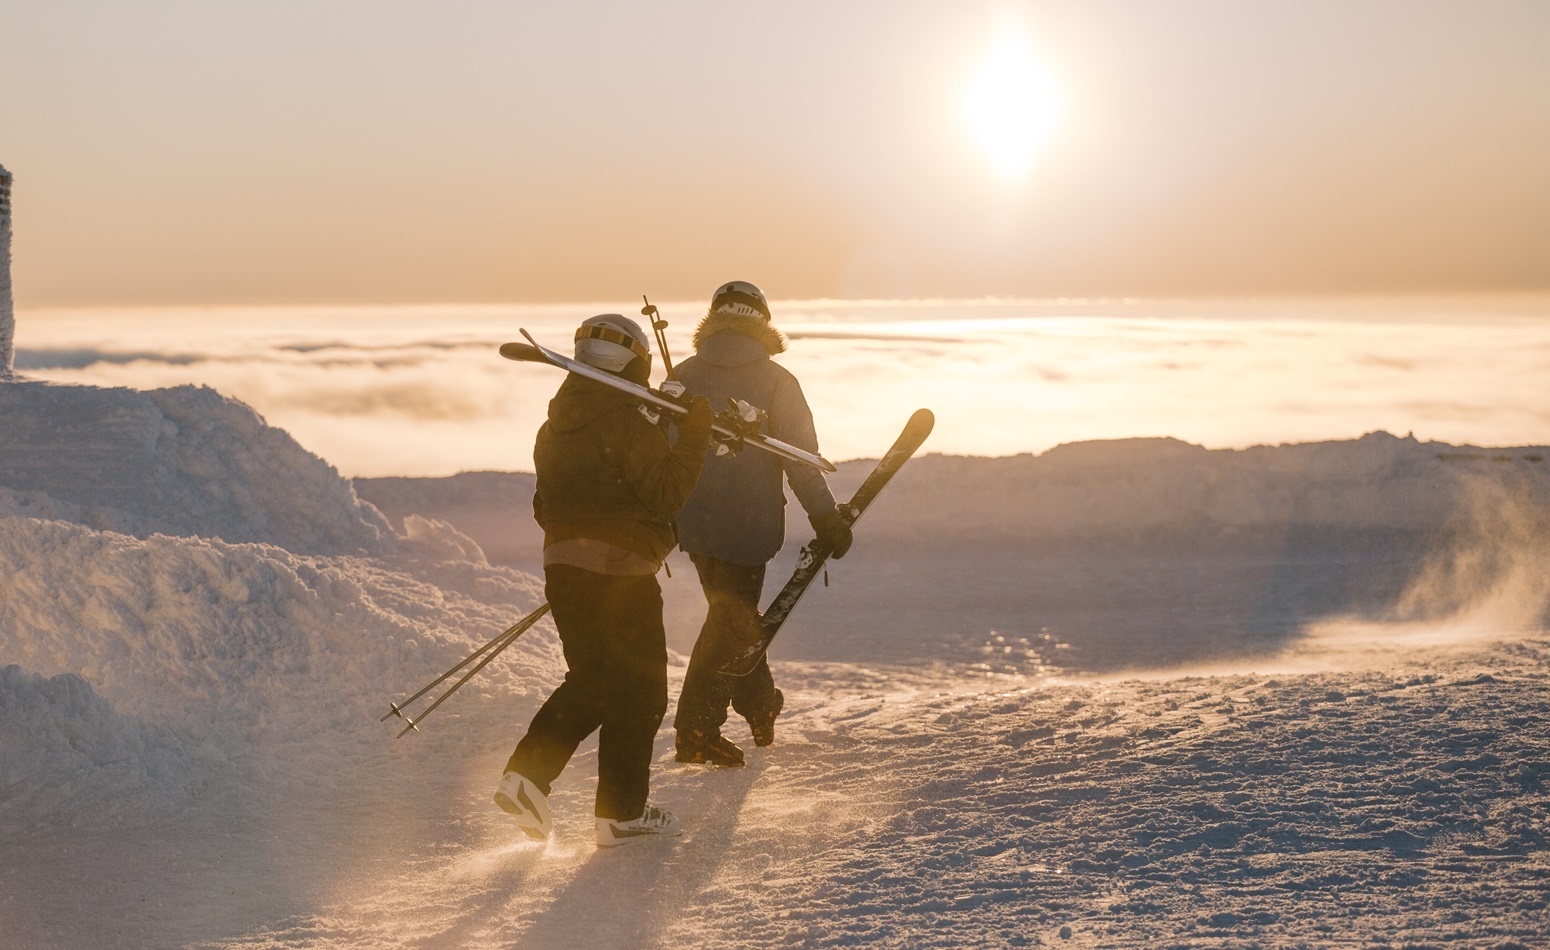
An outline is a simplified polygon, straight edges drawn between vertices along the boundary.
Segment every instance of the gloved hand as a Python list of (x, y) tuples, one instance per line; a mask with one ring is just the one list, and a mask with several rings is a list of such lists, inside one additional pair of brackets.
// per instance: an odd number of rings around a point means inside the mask
[(687, 389), (684, 384), (677, 380), (669, 379), (662, 382), (658, 388), (660, 392), (676, 400), (682, 398)]
[(842, 558), (852, 545), (853, 535), (851, 527), (838, 510), (828, 514), (809, 519), (817, 535), (817, 540), (830, 548), (831, 556), (835, 558)]
[(677, 420), (676, 426), (681, 437), (699, 442), (708, 442), (714, 417), (710, 402), (705, 396), (697, 394), (690, 397), (687, 414)]

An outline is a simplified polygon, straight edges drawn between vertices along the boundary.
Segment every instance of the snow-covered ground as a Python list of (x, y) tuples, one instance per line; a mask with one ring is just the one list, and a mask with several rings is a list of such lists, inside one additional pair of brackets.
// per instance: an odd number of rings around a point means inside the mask
[[(684, 838), (601, 852), (590, 842), (595, 743), (587, 743), (555, 790), (556, 839), (529, 844), (488, 798), (511, 746), (564, 667), (551, 625), (543, 621), (408, 737), (386, 709), (542, 602), (525, 513), (532, 476), (485, 473), (448, 479), (348, 481), (242, 406), (191, 386), (145, 392), (5, 382), (0, 395), (0, 941), (9, 947), (898, 946), (1545, 946), (1550, 896), (1550, 630), (1550, 452), (1534, 447), (1486, 450), (1373, 435), (1346, 442), (1211, 452), (1168, 440), (1080, 443), (1012, 459), (918, 458), (867, 515), (854, 550), (802, 604), (773, 652), (788, 702), (776, 742), (740, 770), (714, 772), (672, 764), (670, 730), (660, 735), (653, 797), (685, 818)], [(672, 645), (685, 651), (699, 622), (691, 570), (665, 580)], [(868, 466), (851, 462), (834, 481), (843, 496)], [(769, 591), (783, 578), (791, 549), (772, 567)]]

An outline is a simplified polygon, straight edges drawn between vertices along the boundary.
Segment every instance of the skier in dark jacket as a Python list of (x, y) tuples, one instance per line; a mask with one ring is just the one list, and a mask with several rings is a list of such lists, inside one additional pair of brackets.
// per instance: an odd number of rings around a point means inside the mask
[[(731, 654), (751, 641), (767, 563), (784, 543), (785, 479), (819, 535), (840, 558), (850, 546), (851, 534), (820, 471), (761, 452), (713, 455), (677, 521), (680, 546), (692, 557), (710, 608), (692, 653), (675, 718), (677, 761), (722, 766), (744, 765), (743, 750), (720, 734), (730, 704), (749, 724), (756, 746), (772, 744), (775, 722), (785, 697), (775, 686), (766, 659), (748, 676), (735, 677), (717, 672)], [(736, 280), (718, 288), (693, 338), (696, 353), (677, 367), (677, 378), (690, 392), (707, 396), (714, 407), (739, 399), (767, 413), (766, 434), (809, 451), (819, 451), (811, 412), (795, 376), (770, 359), (786, 349), (785, 337), (772, 325), (768, 304), (758, 286)]]
[[(546, 795), (581, 741), (600, 728), (595, 811), (599, 846), (611, 846), (636, 837), (679, 834), (677, 818), (647, 803), (653, 740), (667, 708), (666, 648), (660, 588), (655, 575), (675, 540), (671, 521), (691, 493), (703, 465), (713, 420), (709, 403), (701, 396), (678, 423), (678, 443), (671, 445), (661, 425), (628, 394), (573, 373), (562, 382), (536, 439), (534, 517), (544, 529), (545, 587), (568, 667), (564, 681), (540, 708), (509, 761), (494, 798), (531, 838), (544, 839), (553, 827)], [(651, 359), (648, 337), (634, 321), (613, 313), (587, 319), (576, 334), (576, 360), (645, 384)]]

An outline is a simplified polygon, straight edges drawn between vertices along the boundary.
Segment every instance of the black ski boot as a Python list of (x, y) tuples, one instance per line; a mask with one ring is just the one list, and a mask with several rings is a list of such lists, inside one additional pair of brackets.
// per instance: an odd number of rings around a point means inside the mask
[(776, 687), (773, 693), (773, 699), (768, 711), (763, 714), (749, 717), (747, 719), (756, 747), (768, 747), (774, 742), (775, 736), (774, 726), (776, 719), (783, 708), (784, 698), (782, 691)]
[(680, 763), (703, 764), (718, 767), (740, 767), (745, 765), (745, 757), (741, 748), (721, 735), (708, 735), (698, 732), (680, 731), (676, 740), (676, 761)]

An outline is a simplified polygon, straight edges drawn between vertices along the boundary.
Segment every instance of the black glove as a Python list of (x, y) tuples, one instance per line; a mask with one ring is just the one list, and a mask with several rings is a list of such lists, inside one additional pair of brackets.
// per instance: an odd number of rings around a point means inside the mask
[(694, 394), (689, 400), (687, 413), (675, 423), (681, 437), (696, 442), (708, 442), (714, 417), (710, 402), (704, 395)]
[(828, 514), (809, 519), (816, 533), (818, 542), (829, 546), (832, 558), (842, 558), (852, 545), (853, 533), (850, 525), (844, 518), (838, 509)]

